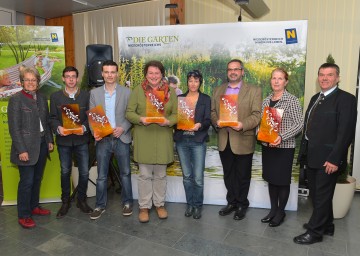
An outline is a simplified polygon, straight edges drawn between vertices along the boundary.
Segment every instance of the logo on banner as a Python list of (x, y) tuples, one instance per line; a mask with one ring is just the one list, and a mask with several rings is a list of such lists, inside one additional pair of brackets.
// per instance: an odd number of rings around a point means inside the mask
[(290, 28), (292, 29), (285, 29), (286, 44), (291, 44), (298, 43), (297, 34), (297, 33), (295, 28)]
[(179, 42), (179, 36), (149, 36), (145, 37), (139, 36), (128, 36), (130, 37), (126, 37), (126, 42), (127, 40), (128, 47), (157, 47), (165, 45), (167, 45)]
[(51, 33), (51, 41), (54, 42), (58, 42), (58, 37), (57, 33)]

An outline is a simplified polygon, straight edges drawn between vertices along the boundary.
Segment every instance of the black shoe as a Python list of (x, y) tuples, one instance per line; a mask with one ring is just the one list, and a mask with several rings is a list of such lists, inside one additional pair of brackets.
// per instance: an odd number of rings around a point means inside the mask
[(68, 211), (71, 206), (71, 204), (69, 198), (65, 198), (67, 199), (62, 199), (62, 203), (61, 207), (58, 211), (56, 217), (57, 218), (59, 219), (64, 217), (68, 212)]
[(261, 222), (264, 223), (270, 223), (268, 222), (273, 221), (271, 220), (275, 217), (273, 216), (270, 217), (268, 214), (267, 216), (261, 219)]
[(271, 227), (275, 227), (280, 226), (282, 222), (283, 222), (286, 215), (285, 214), (285, 213), (280, 217), (275, 216), (269, 223), (270, 228)]
[(324, 235), (333, 236), (334, 234), (335, 229), (335, 225), (333, 223), (329, 225), (328, 225), (326, 229), (324, 231)]
[[(335, 227), (333, 223), (329, 224), (331, 225), (328, 225), (326, 229), (325, 229), (323, 234), (325, 235), (332, 236), (334, 235)], [(308, 225), (306, 222), (304, 225), (303, 223), (303, 228), (306, 229), (308, 229)]]
[(90, 206), (89, 207), (86, 201), (86, 199), (83, 200), (79, 200), (78, 198), (76, 205), (83, 213), (90, 214), (94, 211), (93, 210)]
[(192, 216), (193, 214), (194, 208), (192, 206), (188, 205), (186, 211), (185, 212), (185, 216), (188, 217)]
[(310, 234), (310, 233), (307, 232), (294, 238), (293, 241), (298, 244), (311, 244), (319, 242), (321, 242), (323, 238), (322, 237), (318, 237)]
[(244, 219), (246, 214), (247, 208), (240, 208), (237, 210), (236, 211), (233, 218), (235, 220), (240, 220)]
[(234, 205), (228, 204), (228, 205), (220, 209), (222, 210), (219, 211), (219, 215), (224, 216), (231, 214), (234, 210), (235, 211), (239, 209), (238, 207)]
[(202, 215), (201, 216), (202, 208), (200, 207), (195, 207), (193, 213), (193, 218), (196, 219), (200, 219)]

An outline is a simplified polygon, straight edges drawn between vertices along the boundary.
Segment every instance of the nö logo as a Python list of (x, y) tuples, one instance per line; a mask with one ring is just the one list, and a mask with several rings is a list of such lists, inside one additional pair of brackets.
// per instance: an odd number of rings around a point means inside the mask
[(51, 33), (51, 41), (54, 42), (58, 42), (58, 37), (57, 33)]
[(296, 29), (294, 28), (290, 28), (292, 29), (285, 29), (285, 32), (286, 44), (291, 44), (298, 43), (297, 34)]

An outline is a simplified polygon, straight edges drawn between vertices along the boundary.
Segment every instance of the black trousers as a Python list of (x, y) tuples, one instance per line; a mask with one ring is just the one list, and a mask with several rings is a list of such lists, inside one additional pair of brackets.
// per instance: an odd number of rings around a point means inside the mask
[(220, 158), (222, 163), (224, 175), (224, 181), (227, 192), (226, 197), (228, 204), (235, 205), (242, 208), (248, 208), (249, 202), (247, 198), (249, 190), (251, 178), (251, 173), (253, 153), (244, 155), (238, 155), (233, 153), (230, 146), (229, 139), (227, 145), (224, 151), (219, 151)]
[(312, 214), (308, 223), (308, 232), (309, 232), (316, 236), (322, 236), (326, 228), (333, 223), (333, 214), (332, 201), (337, 179), (339, 172), (336, 172), (331, 174), (327, 174), (324, 169), (315, 169), (307, 167), (307, 173), (308, 183), (310, 191), (310, 196), (312, 200), (313, 210)]

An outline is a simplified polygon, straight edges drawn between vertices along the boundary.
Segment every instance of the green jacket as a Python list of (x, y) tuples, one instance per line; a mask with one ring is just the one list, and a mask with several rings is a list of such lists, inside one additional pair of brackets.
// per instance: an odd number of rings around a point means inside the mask
[(170, 99), (165, 105), (165, 116), (170, 122), (170, 126), (166, 126), (162, 127), (157, 124), (151, 124), (146, 126), (140, 123), (140, 117), (146, 117), (146, 99), (145, 94), (141, 86), (137, 86), (131, 93), (126, 113), (126, 118), (134, 125), (133, 134), (134, 156), (134, 161), (143, 164), (167, 164), (174, 161), (173, 142), (173, 127), (177, 122), (177, 97), (173, 88), (170, 88)]

